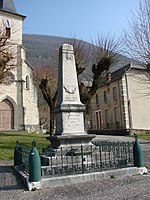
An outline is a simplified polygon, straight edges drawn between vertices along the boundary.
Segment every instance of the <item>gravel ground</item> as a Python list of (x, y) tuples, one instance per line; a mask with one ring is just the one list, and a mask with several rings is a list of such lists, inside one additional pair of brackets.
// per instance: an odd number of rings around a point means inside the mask
[(80, 184), (54, 188), (50, 188), (41, 190), (33, 191), (27, 191), (14, 173), (12, 167), (12, 163), (4, 161), (6, 162), (0, 162), (0, 200), (44, 200), (48, 199), (55, 200), (108, 200), (150, 200), (150, 174), (141, 176), (140, 175), (123, 177), (117, 178), (112, 178), (105, 180), (93, 181)]
[(143, 155), (144, 153), (145, 166), (148, 167), (149, 171), (148, 175), (139, 176), (141, 175), (123, 177), (117, 178), (112, 178), (105, 180), (93, 181), (80, 184), (61, 187), (44, 189), (43, 190), (31, 191), (30, 192), (26, 190), (16, 174), (14, 174), (13, 167), (13, 162), (3, 161), (0, 162), (0, 200), (44, 200), (48, 199), (55, 200), (150, 200), (150, 143), (142, 143)]

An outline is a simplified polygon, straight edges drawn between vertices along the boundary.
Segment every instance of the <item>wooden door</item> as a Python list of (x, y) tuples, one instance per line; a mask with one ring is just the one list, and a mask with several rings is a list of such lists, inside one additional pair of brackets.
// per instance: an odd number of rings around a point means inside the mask
[(1, 102), (0, 105), (0, 130), (10, 130), (14, 128), (14, 112), (13, 105), (7, 100), (5, 100)]

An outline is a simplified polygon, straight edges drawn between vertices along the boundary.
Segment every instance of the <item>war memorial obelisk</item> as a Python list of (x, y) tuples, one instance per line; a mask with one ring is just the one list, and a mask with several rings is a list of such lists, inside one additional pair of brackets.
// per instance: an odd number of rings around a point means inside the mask
[(60, 49), (59, 51), (59, 55), (58, 78), (58, 85), (57, 104), (55, 109), (56, 117), (56, 134), (50, 137), (51, 144), (53, 148), (57, 148), (61, 146), (68, 146), (86, 145), (91, 144), (91, 140), (96, 136), (92, 135), (89, 135), (85, 132), (84, 127), (84, 116), (85, 106), (81, 103), (80, 99), (78, 83), (76, 69), (74, 53), (73, 46), (68, 44), (63, 44)]

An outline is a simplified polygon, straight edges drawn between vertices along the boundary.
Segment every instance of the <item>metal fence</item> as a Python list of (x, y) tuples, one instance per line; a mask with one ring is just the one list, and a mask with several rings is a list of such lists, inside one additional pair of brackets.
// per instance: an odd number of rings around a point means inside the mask
[(15, 166), (19, 166), (24, 170), (27, 172), (29, 172), (29, 154), (31, 150), (31, 147), (25, 147), (19, 144), (19, 142), (17, 142), (17, 144), (15, 148), (14, 155), (14, 164)]
[(93, 142), (93, 145), (86, 146), (72, 147), (62, 148), (53, 150), (51, 149), (48, 158), (47, 156), (48, 161), (47, 166), (43, 166), (42, 169), (42, 176), (58, 176), (68, 174), (76, 174), (94, 172), (107, 170), (126, 167), (131, 166), (133, 166), (133, 143), (117, 142), (118, 143), (112, 142)]
[[(49, 149), (49, 155), (47, 156), (41, 154), (41, 164), (45, 166), (45, 159), (46, 161), (46, 166), (41, 167), (42, 176), (44, 177), (65, 175), (74, 174), (87, 173), (108, 170), (126, 167), (133, 166), (133, 143), (117, 142), (102, 142), (96, 141), (91, 145), (85, 146), (83, 145), (75, 147), (62, 147), (58, 149)], [(14, 157), (14, 165), (19, 165), (24, 170), (29, 173), (29, 155), (31, 151), (32, 147), (27, 147), (21, 146), (18, 142), (15, 148)], [(34, 146), (34, 144), (31, 145)]]

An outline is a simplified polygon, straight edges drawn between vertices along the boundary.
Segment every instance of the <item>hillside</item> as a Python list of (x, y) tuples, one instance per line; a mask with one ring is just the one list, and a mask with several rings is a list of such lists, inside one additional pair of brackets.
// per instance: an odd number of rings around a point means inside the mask
[[(48, 64), (53, 63), (53, 66), (57, 67), (58, 63), (58, 50), (60, 46), (64, 43), (65, 43), (70, 39), (66, 38), (53, 36), (40, 35), (36, 35), (24, 34), (23, 37), (23, 44), (25, 48), (26, 46), (27, 52), (27, 59), (31, 65), (31, 66), (36, 67), (43, 65), (47, 65)], [(111, 66), (111, 71), (113, 71), (121, 67), (122, 67), (130, 62), (130, 59), (124, 56), (120, 55), (119, 58), (119, 62), (113, 66)], [(92, 66), (92, 62), (90, 58), (89, 57), (89, 61), (85, 71), (84, 72), (82, 76), (82, 78), (91, 78), (92, 76), (91, 68)], [(90, 44), (90, 43), (86, 42), (86, 45), (88, 49)], [(55, 63), (52, 61), (56, 61)]]
[(65, 40), (65, 38), (57, 37), (53, 36), (37, 35), (32, 35), (24, 34), (23, 37), (23, 44), (27, 49), (27, 58), (31, 65), (35, 66), (40, 65), (49, 64), (51, 56), (49, 56), (58, 50), (58, 49)]

